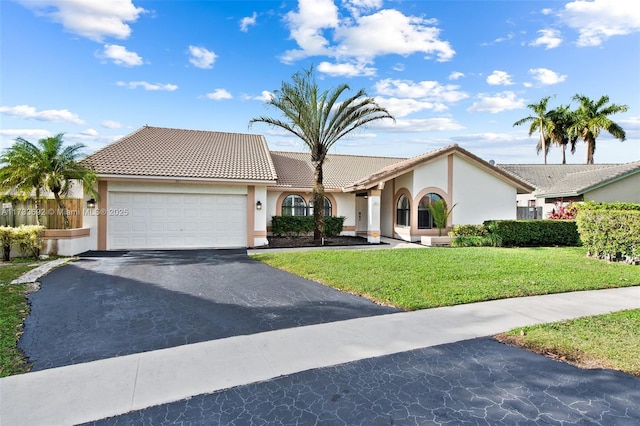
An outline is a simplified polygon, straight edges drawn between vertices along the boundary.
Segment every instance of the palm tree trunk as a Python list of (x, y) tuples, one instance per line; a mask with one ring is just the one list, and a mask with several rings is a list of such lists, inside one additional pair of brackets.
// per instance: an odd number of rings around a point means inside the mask
[(36, 221), (36, 225), (40, 226), (40, 217), (39, 219), (40, 213), (40, 189), (36, 187), (35, 198), (35, 209), (36, 215), (35, 213)]
[(64, 229), (70, 229), (70, 223), (68, 218), (66, 206), (59, 196), (59, 192), (55, 191), (54, 194), (56, 201), (62, 212), (64, 224)]
[(315, 163), (314, 178), (313, 194), (314, 204), (314, 242), (319, 245), (321, 244), (324, 236), (324, 196), (323, 173), (323, 161), (319, 161)]
[(563, 144), (562, 147), (562, 164), (566, 164), (566, 144)]
[(595, 141), (595, 140), (590, 138), (587, 141), (587, 164), (594, 164)]
[(540, 136), (540, 143), (542, 148), (543, 154), (544, 163), (546, 166), (547, 162), (547, 150), (546, 141), (544, 135), (544, 133), (541, 129)]

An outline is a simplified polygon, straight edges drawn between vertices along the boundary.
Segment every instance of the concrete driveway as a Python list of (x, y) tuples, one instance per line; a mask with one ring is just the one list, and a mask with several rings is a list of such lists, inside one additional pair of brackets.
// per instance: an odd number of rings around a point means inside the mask
[(228, 337), (397, 312), (394, 308), (379, 306), (363, 298), (339, 292), (323, 285), (272, 268), (249, 258), (244, 250), (196, 250), (192, 251), (144, 251), (116, 253), (94, 253), (53, 271), (41, 279), (41, 289), (28, 297), (31, 307), (19, 345), (32, 363), (34, 371)]

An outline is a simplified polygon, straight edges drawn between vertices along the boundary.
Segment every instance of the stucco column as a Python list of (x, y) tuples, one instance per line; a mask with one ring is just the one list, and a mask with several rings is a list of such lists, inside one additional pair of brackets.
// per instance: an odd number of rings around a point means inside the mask
[(381, 190), (377, 189), (372, 189), (368, 191), (368, 216), (367, 237), (368, 243), (380, 243), (380, 218), (381, 196)]

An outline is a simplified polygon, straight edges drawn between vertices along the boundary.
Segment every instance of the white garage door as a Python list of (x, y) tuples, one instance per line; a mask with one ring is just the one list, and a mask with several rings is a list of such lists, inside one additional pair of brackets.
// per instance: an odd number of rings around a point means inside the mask
[(125, 192), (110, 192), (108, 198), (107, 249), (170, 249), (193, 248), (226, 248), (245, 247), (247, 243), (247, 204), (245, 195), (149, 193)]

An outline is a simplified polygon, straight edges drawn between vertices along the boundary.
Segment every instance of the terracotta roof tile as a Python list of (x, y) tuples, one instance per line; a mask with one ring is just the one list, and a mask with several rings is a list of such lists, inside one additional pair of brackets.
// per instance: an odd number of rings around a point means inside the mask
[(100, 175), (117, 175), (242, 180), (274, 181), (277, 177), (265, 139), (260, 135), (163, 128), (145, 126), (87, 157), (82, 161)]
[[(344, 155), (328, 154), (323, 165), (323, 182), (326, 189), (340, 189), (381, 169), (391, 164), (397, 163), (403, 160), (403, 158)], [(314, 169), (311, 160), (311, 154), (307, 152), (285, 152), (275, 151), (271, 154), (278, 176), (276, 186), (284, 188), (312, 188), (313, 184)]]

